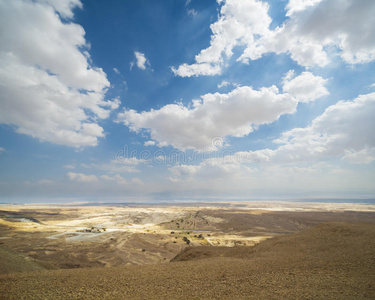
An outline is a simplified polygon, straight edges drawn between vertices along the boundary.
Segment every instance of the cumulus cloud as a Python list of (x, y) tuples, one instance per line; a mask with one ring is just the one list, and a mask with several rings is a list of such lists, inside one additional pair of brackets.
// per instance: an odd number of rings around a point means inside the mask
[(120, 185), (127, 185), (128, 183), (128, 181), (120, 175), (118, 174), (112, 176), (106, 175), (102, 175), (100, 178), (106, 181), (111, 181), (115, 182)]
[(98, 181), (98, 177), (94, 175), (86, 175), (82, 173), (78, 173), (70, 172), (66, 174), (68, 175), (68, 176), (71, 181), (75, 181), (85, 183), (96, 182)]
[(180, 164), (170, 168), (171, 175), (170, 180), (175, 183), (181, 183), (189, 182), (196, 188), (210, 187), (221, 188), (226, 192), (229, 188), (253, 190), (268, 188), (278, 191), (296, 192), (300, 188), (304, 195), (310, 190), (329, 191), (337, 192), (337, 188), (343, 191), (347, 189), (351, 191), (361, 189), (368, 191), (372, 190), (373, 184), (373, 171), (364, 169), (357, 170), (345, 165), (340, 164), (340, 160), (350, 164), (368, 164), (375, 161), (375, 121), (373, 117), (375, 110), (375, 93), (362, 95), (351, 101), (340, 101), (336, 104), (328, 107), (323, 114), (314, 119), (311, 125), (304, 128), (296, 128), (283, 133), (280, 138), (274, 141), (280, 145), (275, 149), (263, 149), (255, 151), (249, 151), (237, 152), (233, 154), (206, 159), (197, 165)]
[(154, 146), (156, 144), (155, 141), (153, 141), (149, 140), (151, 141), (146, 141), (144, 144), (144, 146)]
[(343, 157), (342, 155), (342, 160), (347, 161), (354, 164), (368, 164), (375, 160), (375, 148), (373, 147), (371, 148), (365, 148), (361, 150), (357, 151), (353, 150), (345, 150)]
[(293, 13), (302, 11), (311, 6), (313, 6), (322, 1), (323, 0), (289, 0), (288, 4), (286, 6), (286, 11), (287, 11), (286, 15), (289, 16), (293, 15)]
[[(145, 70), (147, 66), (147, 65), (151, 65), (143, 53), (136, 51), (134, 53), (136, 59), (135, 63), (137, 67), (143, 70)], [(131, 64), (131, 68), (134, 64), (134, 63), (133, 61)]]
[[(218, 149), (212, 142), (217, 138), (223, 138), (227, 136), (242, 137), (247, 135), (260, 125), (275, 122), (281, 115), (294, 113), (299, 101), (305, 102), (314, 100), (328, 93), (324, 86), (325, 80), (320, 77), (316, 77), (310, 73), (306, 72), (292, 79), (288, 78), (284, 80), (285, 89), (290, 89), (292, 93), (280, 93), (276, 86), (266, 87), (256, 90), (248, 86), (239, 87), (226, 94), (217, 93), (203, 95), (200, 100), (195, 100), (187, 107), (181, 104), (169, 104), (159, 109), (139, 113), (134, 110), (125, 110), (118, 115), (118, 121), (122, 122), (132, 130), (138, 132), (143, 129), (149, 131), (152, 139), (158, 142), (159, 147), (170, 145), (181, 150), (194, 149), (201, 151), (213, 151)], [(303, 95), (303, 84), (307, 80), (311, 80), (307, 84), (310, 90), (307, 95)]]
[(264, 54), (272, 52), (278, 54), (286, 53), (299, 64), (306, 67), (327, 65), (330, 61), (328, 50), (332, 53), (338, 53), (344, 61), (350, 64), (365, 63), (375, 60), (375, 34), (373, 29), (375, 25), (375, 19), (371, 16), (375, 15), (375, 2), (364, 0), (290, 0), (286, 6), (286, 14), (289, 18), (280, 26), (273, 30), (269, 28), (272, 20), (268, 14), (269, 6), (266, 2), (254, 0), (245, 1), (239, 0), (218, 0), (218, 4), (222, 4), (218, 20), (210, 26), (212, 32), (210, 46), (195, 56), (195, 63), (191, 64), (184, 63), (177, 68), (171, 68), (175, 75), (185, 77), (204, 75), (214, 75), (221, 74), (223, 68), (233, 54), (233, 48), (237, 46), (243, 46), (244, 50), (237, 60), (244, 63), (261, 58)]
[(299, 102), (307, 102), (315, 100), (324, 96), (329, 95), (329, 93), (325, 86), (327, 80), (319, 76), (315, 76), (309, 72), (304, 72), (297, 77), (295, 77), (293, 69), (286, 74), (284, 78), (283, 87), (283, 91), (297, 98)]
[(105, 136), (103, 128), (97, 124), (97, 120), (108, 118), (111, 111), (118, 108), (120, 101), (116, 99), (111, 101), (104, 100), (106, 91), (110, 84), (107, 79), (102, 69), (92, 66), (89, 62), (88, 45), (84, 37), (85, 33), (82, 27), (73, 23), (68, 19), (60, 19), (73, 17), (72, 9), (77, 6), (82, 7), (81, 1), (75, 0), (57, 1), (53, 0), (25, 1), (18, 0), (10, 1), (0, 0), (0, 25), (2, 29), (0, 47), (0, 123), (15, 125), (17, 132), (29, 135), (43, 141), (75, 147), (94, 146), (98, 144), (98, 139)]
[(246, 135), (252, 131), (255, 126), (272, 122), (278, 119), (282, 114), (295, 112), (297, 101), (293, 97), (287, 94), (280, 94), (275, 86), (267, 88), (262, 88), (260, 91), (254, 90), (250, 87), (240, 87), (227, 94), (207, 94), (201, 97), (201, 100), (197, 100), (193, 102), (193, 108), (186, 107), (181, 104), (170, 104), (165, 106), (158, 110), (154, 110), (139, 113), (134, 110), (126, 110), (119, 114), (119, 120), (129, 127), (132, 130), (137, 132), (142, 129), (148, 130), (153, 140), (158, 142), (159, 146), (171, 145), (176, 148), (183, 150), (190, 148), (200, 150), (214, 150), (212, 146), (212, 140), (216, 137), (232, 136), (241, 137)]
[(187, 77), (204, 75), (205, 76), (222, 74), (221, 73), (222, 70), (220, 65), (218, 64), (206, 63), (198, 63), (190, 65), (189, 65), (185, 63), (185, 64), (180, 65), (177, 69), (173, 67), (171, 69), (175, 75), (177, 75), (183, 77)]
[(238, 196), (243, 195), (244, 197), (269, 196), (282, 195), (287, 196), (300, 194), (304, 197), (309, 196), (309, 192), (335, 192), (337, 196), (338, 187), (344, 196), (347, 191), (360, 188), (367, 191), (371, 190), (372, 184), (371, 179), (366, 178), (369, 174), (359, 174), (350, 170), (337, 168), (331, 165), (318, 163), (314, 164), (287, 165), (267, 164), (261, 166), (253, 164), (249, 165), (234, 159), (208, 159), (199, 164), (194, 166), (184, 165), (178, 165), (170, 168), (171, 175), (170, 180), (177, 190), (186, 187), (186, 182), (189, 182), (188, 187), (195, 191), (205, 191), (210, 194), (224, 197), (233, 193)]
[(227, 86), (231, 84), (227, 81), (223, 80), (219, 85), (218, 83), (218, 87), (219, 89)]
[(210, 26), (212, 33), (210, 44), (208, 48), (202, 50), (199, 54), (195, 56), (195, 63), (190, 65), (184, 64), (176, 68), (171, 68), (175, 75), (186, 77), (202, 75), (216, 75), (221, 73), (225, 60), (231, 57), (233, 53), (232, 51), (235, 46), (248, 44), (255, 41), (255, 35), (265, 35), (272, 20), (268, 15), (268, 4), (260, 1), (250, 0), (252, 1), (227, 0), (221, 8), (218, 20)]
[(73, 14), (72, 10), (76, 7), (78, 7), (82, 9), (83, 6), (80, 0), (67, 0), (63, 1), (59, 0), (39, 0), (40, 3), (45, 3), (51, 5), (55, 10), (57, 12), (64, 18), (73, 18)]
[(120, 153), (117, 158), (112, 160), (107, 163), (98, 164), (82, 165), (86, 168), (91, 168), (104, 171), (111, 173), (120, 173), (139, 172), (138, 166), (141, 164), (145, 164), (148, 162), (147, 161), (143, 159), (139, 159), (135, 157), (123, 157)]
[(240, 160), (234, 159), (234, 157), (228, 156), (229, 157), (217, 158), (212, 158), (206, 159), (198, 165), (188, 165), (184, 164), (176, 165), (168, 169), (170, 170), (172, 176), (168, 179), (173, 182), (177, 182), (181, 180), (186, 181), (204, 180), (205, 182), (210, 181), (214, 181), (217, 179), (229, 176), (239, 177), (245, 173), (251, 173), (251, 168), (247, 166), (241, 164)]
[(329, 1), (325, 0), (321, 1), (317, 0), (303, 1), (290, 1), (287, 5), (287, 15), (289, 18), (279, 27), (274, 30), (269, 32), (261, 37), (257, 45), (249, 45), (240, 58), (244, 63), (257, 58), (264, 54), (270, 52), (290, 54), (291, 58), (301, 65), (308, 67), (316, 65), (321, 66), (328, 64), (330, 59), (326, 49), (336, 49), (338, 53), (344, 61), (350, 64), (365, 63), (375, 60), (375, 34), (372, 29), (375, 25), (375, 19), (372, 17), (375, 13), (375, 2), (364, 0), (341, 0)]
[(375, 128), (375, 121), (373, 117), (375, 110), (375, 93), (362, 95), (351, 101), (341, 101), (328, 107), (323, 114), (314, 119), (310, 126), (303, 128), (297, 128), (284, 132), (280, 138), (273, 141), (280, 146), (276, 150), (267, 149), (245, 152), (239, 152), (235, 155), (242, 158), (239, 161), (244, 162), (270, 164), (288, 164), (319, 161), (325, 159), (338, 158), (348, 162), (359, 164), (365, 164), (370, 163), (375, 160), (375, 134), (373, 128)]
[(77, 173), (69, 172), (67, 175), (71, 181), (74, 181), (82, 183), (99, 185), (100, 186), (106, 188), (108, 188), (108, 184), (115, 183), (116, 185), (123, 186), (136, 186), (143, 185), (143, 184), (142, 180), (136, 177), (129, 180), (126, 179), (122, 176), (118, 174), (109, 175), (105, 174), (98, 177), (99, 176), (93, 175), (88, 175), (81, 173)]
[[(343, 157), (347, 159), (362, 156), (361, 161), (371, 161), (374, 159), (375, 141), (375, 121), (373, 117), (375, 110), (375, 93), (361, 95), (352, 101), (340, 101), (334, 105), (328, 107), (323, 114), (313, 120), (312, 125), (305, 128), (297, 128), (283, 133), (279, 140), (274, 141), (282, 145), (276, 151), (277, 159), (289, 160), (314, 159), (328, 157)], [(362, 157), (367, 154), (368, 160)]]

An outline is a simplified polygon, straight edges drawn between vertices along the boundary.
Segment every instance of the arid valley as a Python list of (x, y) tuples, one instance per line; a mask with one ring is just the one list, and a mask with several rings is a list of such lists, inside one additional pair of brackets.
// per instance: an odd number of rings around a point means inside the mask
[[(300, 279), (306, 279), (314, 275), (327, 276), (325, 268), (331, 264), (330, 275), (341, 274), (353, 262), (357, 271), (368, 272), (369, 276), (347, 273), (347, 279), (366, 282), (361, 294), (352, 294), (352, 287), (347, 287), (348, 295), (374, 295), (375, 227), (375, 205), (349, 204), (268, 202), (168, 204), (150, 205), (143, 204), (123, 205), (14, 205), (2, 206), (0, 210), (0, 222), (1, 230), (0, 245), (1, 257), (0, 278), (2, 294), (6, 299), (36, 299), (40, 297), (49, 299), (92, 298), (99, 294), (108, 299), (124, 299), (122, 295), (128, 293), (128, 298), (174, 298), (191, 299), (230, 298), (231, 294), (246, 298), (251, 296), (250, 292), (258, 287), (255, 280), (242, 285), (235, 281), (246, 277), (242, 268), (247, 265), (246, 270), (264, 265), (261, 271), (253, 271), (251, 276), (259, 276), (260, 272), (271, 271), (261, 281), (269, 277), (280, 276), (280, 288), (285, 278), (276, 272), (282, 265), (283, 272), (314, 272), (308, 276), (302, 274)], [(105, 283), (91, 287), (74, 279), (82, 273), (107, 280), (119, 272), (125, 276), (123, 283), (113, 290)], [(196, 276), (203, 276), (214, 285), (207, 289), (187, 292), (186, 288), (196, 281)], [(185, 277), (187, 286), (158, 295), (158, 290), (179, 282), (179, 276)], [(347, 266), (341, 271), (343, 261), (321, 263), (322, 256), (330, 260), (332, 255), (337, 258), (346, 251), (352, 253), (346, 259)], [(328, 245), (326, 239), (331, 242), (338, 238), (344, 249), (321, 250)], [(62, 292), (52, 279), (64, 278), (75, 283), (65, 285)], [(310, 281), (310, 285), (298, 290), (304, 294), (317, 288)], [(178, 265), (186, 270), (180, 275), (174, 270)], [(163, 275), (157, 280), (153, 277), (160, 271)], [(158, 282), (165, 274), (169, 274), (163, 283)], [(269, 258), (270, 250), (274, 251), (271, 264)], [(363, 259), (368, 262), (359, 269)], [(49, 290), (52, 284), (57, 292)], [(269, 295), (267, 291), (272, 285), (264, 290), (265, 295)], [(147, 292), (140, 285), (148, 286)], [(284, 265), (289, 259), (296, 260)], [(299, 279), (293, 274), (294, 282)], [(311, 257), (321, 257), (317, 261)], [(247, 288), (249, 283), (255, 285)]]
[(375, 298), (375, 0), (102, 0), (0, 0), (0, 300), (113, 300), (294, 299), (371, 299)]

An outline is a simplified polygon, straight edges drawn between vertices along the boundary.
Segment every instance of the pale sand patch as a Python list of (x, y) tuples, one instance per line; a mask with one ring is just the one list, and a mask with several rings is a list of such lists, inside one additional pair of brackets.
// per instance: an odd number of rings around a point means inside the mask
[(206, 239), (211, 246), (221, 246), (232, 247), (237, 245), (248, 246), (254, 246), (254, 245), (263, 241), (269, 238), (271, 238), (274, 236), (264, 236), (250, 237), (246, 237), (238, 235), (223, 235), (219, 237), (206, 237)]
[(218, 217), (208, 216), (203, 217), (210, 222), (215, 223), (221, 223), (225, 222), (225, 220), (221, 218)]
[[(117, 206), (49, 206), (36, 205), (0, 206), (0, 223), (3, 227), (0, 237), (11, 237), (0, 242), (19, 252), (64, 268), (67, 261), (70, 266), (80, 265), (82, 267), (103, 266), (114, 266), (128, 264), (165, 263), (186, 247), (203, 245), (228, 246), (242, 245), (251, 246), (273, 236), (291, 233), (322, 222), (339, 221), (350, 219), (357, 221), (370, 220), (374, 214), (352, 213), (352, 211), (368, 212), (375, 211), (375, 205), (340, 203), (318, 203), (249, 201), (217, 204), (213, 203), (198, 204), (194, 206), (187, 204), (175, 205), (168, 207), (164, 205), (154, 205), (137, 207)], [(43, 223), (9, 221), (6, 217), (16, 215), (10, 212), (18, 212), (17, 216), (37, 219)], [(96, 233), (78, 231), (90, 227), (106, 228), (106, 232)], [(173, 220), (183, 220), (185, 228), (180, 228)], [(158, 224), (173, 224), (169, 229)], [(198, 216), (195, 224), (194, 216)]]

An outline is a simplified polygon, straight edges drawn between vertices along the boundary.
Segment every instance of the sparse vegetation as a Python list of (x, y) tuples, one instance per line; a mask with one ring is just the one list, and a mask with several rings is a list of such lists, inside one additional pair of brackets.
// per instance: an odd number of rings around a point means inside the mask
[(106, 228), (92, 227), (90, 228), (83, 229), (81, 230), (77, 230), (77, 232), (93, 233), (101, 233), (106, 231)]
[[(92, 278), (104, 272), (109, 276), (117, 269), (119, 278), (129, 278), (138, 268), (129, 268), (125, 265), (143, 264), (142, 268), (147, 268), (146, 264), (152, 264), (151, 271), (142, 271), (142, 276), (133, 278), (129, 285), (142, 281), (139, 286), (148, 287), (148, 291), (144, 291), (144, 298), (164, 298), (159, 294), (153, 294), (153, 281), (147, 281), (157, 272), (158, 287), (164, 288), (161, 278), (165, 269), (167, 278), (173, 278), (173, 285), (181, 274), (179, 285), (189, 297), (200, 296), (203, 300), (214, 297), (204, 292), (208, 290), (214, 291), (215, 297), (221, 299), (230, 297), (219, 293), (224, 289), (231, 292), (232, 299), (237, 299), (257, 290), (256, 283), (266, 291), (269, 287), (267, 280), (278, 281), (289, 287), (288, 294), (300, 282), (301, 290), (310, 285), (300, 281), (312, 274), (308, 273), (310, 265), (324, 261), (328, 263), (317, 273), (314, 283), (332, 279), (326, 286), (336, 286), (333, 263), (326, 257), (333, 248), (337, 253), (332, 262), (337, 261), (337, 255), (345, 252), (344, 272), (339, 273), (338, 280), (342, 279), (351, 286), (350, 268), (353, 266), (354, 273), (366, 268), (361, 263), (351, 264), (351, 249), (361, 253), (370, 246), (362, 243), (362, 237), (373, 247), (369, 240), (373, 235), (369, 229), (363, 237), (351, 234), (351, 229), (337, 226), (328, 231), (335, 235), (341, 236), (343, 240), (337, 239), (332, 249), (330, 245), (331, 234), (318, 247), (308, 244), (305, 238), (301, 244), (293, 237), (293, 255), (289, 255), (293, 261), (302, 248), (301, 268), (308, 264), (309, 268), (289, 270), (287, 263), (287, 243), (282, 242), (294, 233), (323, 222), (374, 222), (374, 213), (342, 212), (272, 212), (252, 214), (234, 210), (226, 210), (204, 211), (197, 216), (193, 214), (194, 220), (187, 218), (180, 224), (183, 229), (177, 230), (176, 224), (169, 222), (173, 213), (187, 215), (186, 209), (179, 211), (174, 208), (165, 214), (164, 207), (159, 213), (152, 209), (143, 220), (139, 211), (133, 211), (126, 208), (116, 210), (116, 214), (109, 215), (102, 209), (90, 208), (75, 208), (63, 214), (31, 213), (27, 207), (27, 214), (39, 218), (45, 223), (37, 228), (29, 222), (10, 222), (1, 217), (10, 213), (0, 211), (0, 221), (3, 225), (0, 249), (7, 246), (14, 252), (6, 251), (0, 259), (0, 270), (5, 268), (7, 258), (11, 257), (9, 268), (15, 270), (17, 264), (19, 269), (40, 270), (40, 268), (80, 268), (59, 280), (60, 270), (40, 275), (45, 279), (36, 280), (30, 275), (25, 282), (21, 276), (19, 282), (13, 282), (16, 273), (0, 282), (0, 295), (4, 295), (2, 285), (9, 279), (13, 299), (34, 298), (30, 291), (38, 291), (31, 286), (47, 286), (46, 281), (55, 273), (57, 280), (53, 279), (53, 287), (57, 286), (63, 295), (67, 285), (66, 279), (75, 276), (74, 272)], [(118, 290), (113, 280), (109, 281), (108, 287), (101, 276), (99, 285), (96, 280), (86, 280), (84, 290), (89, 292), (87, 299), (92, 295), (105, 294), (107, 287), (117, 293), (108, 295), (110, 299), (118, 298), (118, 292), (128, 292), (129, 299), (133, 296), (124, 284)], [(186, 260), (194, 260), (183, 268), (178, 264), (174, 267), (167, 263), (182, 249), (189, 249), (185, 256)], [(255, 236), (262, 237), (267, 233), (276, 233), (278, 243), (263, 242), (252, 248), (247, 247)], [(305, 256), (313, 253), (312, 247), (318, 251), (324, 250), (324, 256), (320, 255), (317, 260), (305, 260)], [(47, 292), (43, 290), (42, 298), (59, 299), (54, 293), (56, 289), (51, 289)], [(169, 285), (164, 292), (165, 298), (178, 299)], [(317, 244), (323, 238), (318, 227), (313, 236)], [(194, 278), (193, 285), (202, 280), (203, 287), (191, 289), (190, 278)], [(265, 257), (279, 247), (283, 248), (274, 256), (269, 256), (266, 263), (262, 263)], [(83, 289), (78, 279), (69, 283), (69, 288), (77, 283), (77, 290)], [(138, 216), (139, 223), (134, 227), (131, 214)], [(30, 298), (18, 293), (24, 285), (29, 285), (24, 290)], [(318, 293), (315, 285), (312, 294), (303, 294), (311, 298)], [(280, 289), (275, 286), (276, 295), (282, 297), (287, 294), (279, 293)], [(218, 241), (221, 246), (239, 246), (234, 248), (226, 247), (213, 247)], [(277, 273), (279, 264), (284, 264), (281, 273)], [(20, 207), (18, 214), (22, 216), (27, 215)], [(111, 230), (95, 224), (108, 224)], [(90, 275), (91, 267), (95, 267), (95, 276)], [(203, 218), (210, 221), (208, 229)], [(258, 262), (260, 268), (252, 273)], [(269, 266), (267, 272), (263, 273), (264, 266)], [(323, 272), (329, 268), (328, 277)], [(353, 247), (350, 246), (349, 238), (353, 241)], [(355, 294), (352, 299), (362, 298)], [(79, 229), (89, 233), (75, 232)], [(60, 229), (54, 224), (63, 224)], [(159, 268), (157, 263), (166, 264)], [(91, 287), (96, 290), (90, 294)], [(242, 289), (240, 293), (235, 294), (238, 289)], [(149, 225), (156, 219), (155, 225)], [(246, 262), (251, 268), (245, 268)], [(74, 228), (70, 232), (66, 228)], [(366, 280), (367, 275), (360, 278)], [(94, 234), (98, 228), (99, 234)], [(370, 256), (366, 261), (372, 261)], [(35, 283), (30, 286), (30, 280)], [(82, 293), (77, 298), (83, 298)], [(329, 296), (320, 298), (335, 298)], [(114, 266), (119, 268), (107, 269)], [(101, 270), (97, 267), (106, 267)], [(244, 273), (247, 279), (243, 280)]]
[[(266, 241), (252, 248), (246, 247), (187, 247), (174, 261), (184, 261), (184, 263), (168, 263), (165, 257), (161, 260), (166, 263), (159, 267), (155, 264), (133, 267), (101, 268), (88, 268), (77, 270), (60, 270), (7, 275), (0, 275), (0, 293), (4, 299), (82, 299), (117, 299), (124, 295), (130, 299), (242, 299), (249, 296), (255, 299), (285, 298), (290, 299), (370, 299), (373, 294), (374, 266), (370, 263), (374, 257), (375, 229), (374, 224), (355, 224), (336, 223), (322, 225), (294, 234), (280, 236)], [(81, 267), (78, 262), (69, 262), (60, 267), (75, 269)], [(171, 284), (179, 288), (171, 288)], [(191, 288), (198, 283), (197, 288)]]

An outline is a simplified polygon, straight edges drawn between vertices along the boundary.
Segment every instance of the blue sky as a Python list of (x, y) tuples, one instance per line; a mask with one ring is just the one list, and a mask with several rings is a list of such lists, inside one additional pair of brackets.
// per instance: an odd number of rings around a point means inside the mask
[(375, 2), (363, 0), (300, 0), (278, 1), (234, 0), (203, 1), (193, 0), (148, 1), (12, 0), (0, 0), (0, 202), (134, 201), (141, 199), (154, 200), (348, 198), (370, 198), (375, 196), (375, 136), (374, 132), (375, 94)]

